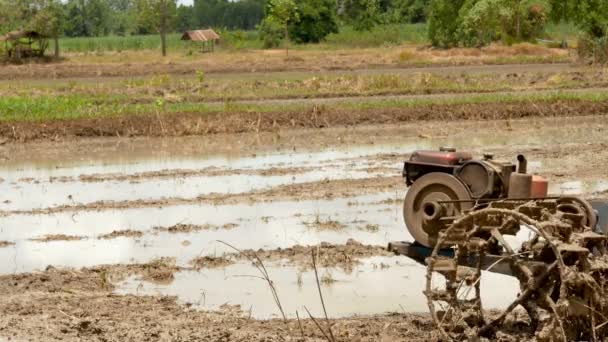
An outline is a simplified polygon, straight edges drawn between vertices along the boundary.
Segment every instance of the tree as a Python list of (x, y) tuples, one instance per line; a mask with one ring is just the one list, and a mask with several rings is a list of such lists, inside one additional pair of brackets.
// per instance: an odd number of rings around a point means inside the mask
[(28, 21), (27, 28), (38, 32), (45, 36), (52, 37), (54, 41), (54, 55), (57, 59), (59, 56), (59, 37), (63, 32), (64, 18), (64, 9), (59, 0), (35, 0), (30, 3), (31, 15)]
[(194, 29), (197, 26), (195, 22), (194, 10), (193, 6), (180, 5), (177, 9), (176, 18), (176, 31), (181, 32)]
[(298, 9), (298, 13), (299, 21), (291, 25), (289, 31), (295, 42), (298, 43), (318, 42), (324, 39), (328, 34), (338, 32), (337, 17), (336, 19), (337, 6), (335, 0), (302, 0)]
[(429, 25), (428, 32), (432, 45), (445, 48), (456, 45), (459, 40), (458, 35), (459, 21), (458, 14), (465, 1), (463, 0), (431, 0), (428, 17)]
[(342, 16), (346, 22), (352, 25), (355, 30), (360, 31), (369, 31), (380, 22), (380, 4), (379, 0), (343, 0), (342, 5)]
[(4, 0), (0, 0), (0, 32), (4, 32), (16, 29), (23, 26), (23, 5), (24, 5), (22, 1)]
[(170, 29), (176, 15), (176, 0), (137, 0), (137, 11), (138, 15), (137, 22), (139, 27), (148, 28), (156, 31), (160, 34), (161, 40), (161, 47), (162, 55), (166, 57), (166, 34)]
[(68, 0), (66, 8), (65, 34), (69, 36), (101, 36), (109, 34), (111, 31), (112, 13), (107, 0)]
[(285, 42), (286, 54), (288, 57), (289, 49), (289, 25), (298, 21), (299, 17), (296, 4), (294, 0), (269, 0), (267, 6), (267, 14), (265, 20), (267, 26), (280, 26), (283, 30)]
[(573, 22), (585, 33), (579, 38), (578, 49), (579, 57), (590, 57), (595, 62), (604, 63), (608, 63), (608, 1), (604, 0), (581, 0), (579, 1), (572, 1), (573, 11)]
[(429, 36), (433, 46), (448, 47), (461, 45), (468, 46), (483, 46), (501, 38), (505, 42), (528, 40), (534, 39), (543, 32), (551, 8), (545, 0), (458, 0), (453, 1), (443, 0), (432, 0), (429, 10)]
[(418, 23), (425, 22), (427, 18), (427, 11), (431, 0), (394, 0), (391, 7), (388, 9), (391, 13), (392, 21), (397, 22)]
[(582, 0), (578, 1), (574, 1), (573, 8), (574, 20), (577, 26), (581, 28), (588, 36), (595, 38), (603, 38), (608, 36), (608, 1), (604, 0)]
[(136, 8), (133, 0), (107, 0), (111, 14), (110, 15), (112, 19), (110, 24), (111, 32), (116, 35), (123, 36), (133, 33), (135, 29)]

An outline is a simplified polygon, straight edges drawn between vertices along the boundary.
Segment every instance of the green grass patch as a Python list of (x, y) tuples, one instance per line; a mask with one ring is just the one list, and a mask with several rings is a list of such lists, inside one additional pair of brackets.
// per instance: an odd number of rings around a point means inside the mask
[[(256, 113), (289, 112), (309, 110), (313, 104), (296, 102), (287, 104), (271, 103), (248, 104), (231, 102), (219, 103), (167, 103), (161, 100), (148, 104), (126, 104), (119, 101), (111, 101), (99, 104), (99, 99), (70, 96), (39, 96), (37, 97), (4, 97), (0, 99), (0, 121), (40, 121), (111, 117), (141, 114), (165, 114), (185, 112), (201, 114), (220, 113)], [(371, 99), (360, 101), (347, 101), (326, 103), (322, 105), (326, 110), (363, 110), (386, 109), (434, 105), (453, 105), (476, 104), (533, 102), (549, 102), (570, 100), (575, 101), (599, 102), (608, 101), (608, 92), (601, 91), (579, 92), (557, 91), (548, 93), (534, 94), (527, 93), (515, 94), (484, 94), (468, 96), (400, 99)]]
[[(114, 52), (146, 50), (161, 50), (161, 41), (159, 35), (133, 35), (131, 36), (114, 36), (92, 37), (66, 37), (60, 39), (60, 50), (64, 52), (76, 53), (92, 52)], [(218, 31), (222, 38), (221, 44), (215, 46), (219, 49), (246, 49), (261, 48), (261, 44), (257, 32), (253, 31)], [(167, 34), (167, 47), (169, 51), (180, 51), (188, 54), (197, 52), (201, 47), (198, 43), (186, 41), (182, 41), (180, 33)]]
[(322, 45), (330, 47), (341, 48), (351, 47), (355, 48), (376, 47), (398, 45), (409, 43), (428, 43), (427, 24), (392, 24), (390, 25), (380, 25), (375, 27), (369, 31), (357, 31), (349, 26), (342, 27), (338, 33), (330, 34)]

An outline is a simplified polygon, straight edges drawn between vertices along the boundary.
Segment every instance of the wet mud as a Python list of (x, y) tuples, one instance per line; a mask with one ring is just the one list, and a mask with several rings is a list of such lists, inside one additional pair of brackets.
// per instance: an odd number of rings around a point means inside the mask
[[(34, 340), (268, 340), (326, 340), (306, 313), (305, 307), (316, 317), (323, 317), (311, 255), (317, 255), (318, 282), (324, 295), (333, 332), (338, 340), (399, 341), (440, 339), (428, 316), (424, 288), (425, 267), (405, 257), (392, 255), (384, 247), (391, 241), (411, 241), (403, 222), (401, 205), (406, 189), (401, 174), (403, 163), (414, 149), (436, 149), (445, 145), (470, 150), (476, 155), (489, 152), (502, 160), (513, 160), (519, 152), (527, 155), (531, 172), (550, 177), (550, 193), (589, 196), (608, 192), (608, 182), (604, 170), (608, 169), (607, 136), (603, 116), (563, 117), (535, 117), (494, 121), (454, 121), (452, 125), (433, 121), (399, 125), (337, 127), (297, 130), (277, 138), (265, 133), (175, 138), (78, 140), (73, 143), (47, 142), (0, 146), (3, 158), (0, 209), (0, 258), (8, 261), (0, 265), (0, 334), (3, 338)], [(487, 310), (504, 308), (518, 294), (518, 283), (503, 275), (483, 274), (482, 287), (501, 288), (500, 296), (489, 294), (482, 299)], [(258, 268), (263, 264), (275, 285), (285, 309), (285, 322)], [(531, 338), (512, 332), (504, 340)]]

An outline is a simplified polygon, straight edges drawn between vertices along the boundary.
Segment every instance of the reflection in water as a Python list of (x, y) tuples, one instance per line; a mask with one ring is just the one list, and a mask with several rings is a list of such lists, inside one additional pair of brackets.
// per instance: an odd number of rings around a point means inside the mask
[[(368, 315), (389, 312), (428, 312), (428, 307), (423, 292), (425, 285), (426, 268), (417, 264), (406, 257), (374, 257), (365, 259), (349, 273), (333, 268), (319, 268), (319, 276), (325, 280), (321, 285), (328, 313), (332, 317), (342, 317), (360, 314)], [(224, 304), (237, 305), (248, 315), (261, 319), (277, 317), (279, 312), (273, 301), (267, 284), (261, 279), (254, 277), (259, 275), (253, 265), (242, 263), (219, 269), (204, 269), (200, 271), (186, 271), (177, 273), (173, 282), (168, 285), (151, 284), (133, 277), (118, 285), (117, 292), (144, 295), (164, 295), (177, 296), (180, 301), (192, 304), (200, 309), (217, 310)], [(323, 315), (313, 270), (303, 271), (293, 266), (266, 266), (277, 291), (282, 305), (288, 317), (295, 318), (296, 309), (302, 317), (305, 305), (315, 317), (319, 317)], [(515, 278), (489, 273), (482, 275), (482, 298), (485, 308), (489, 309), (505, 307), (516, 298), (518, 286)]]
[[(401, 198), (401, 194), (383, 193), (377, 195), (363, 196), (348, 199), (270, 202), (266, 203), (227, 205), (192, 205), (157, 208), (138, 208), (112, 211), (71, 213), (61, 213), (50, 215), (14, 215), (0, 218), (1, 240), (16, 241), (16, 246), (0, 249), (0, 259), (16, 261), (14, 263), (0, 264), (0, 273), (21, 272), (44, 269), (48, 265), (80, 267), (112, 263), (142, 263), (161, 256), (177, 257), (178, 264), (185, 265), (196, 256), (219, 254), (232, 251), (216, 241), (223, 240), (241, 248), (264, 249), (282, 248), (297, 245), (313, 245), (324, 241), (343, 245), (350, 237), (365, 244), (384, 246), (390, 241), (411, 239), (404, 226), (399, 203), (393, 204), (379, 204), (382, 200)], [(153, 230), (156, 226), (169, 227), (179, 223), (199, 225), (209, 224), (216, 228), (189, 233), (174, 234)], [(85, 240), (64, 242), (60, 241), (43, 243), (27, 240), (49, 234), (62, 234), (89, 237)], [(119, 238), (108, 240), (97, 240), (98, 235), (126, 229), (146, 232), (142, 238)], [(333, 220), (345, 224), (346, 228), (335, 230), (321, 230), (306, 224), (317, 220)], [(228, 223), (237, 224), (235, 228), (227, 230), (219, 228)], [(365, 229), (368, 224), (377, 226), (377, 230)], [(191, 243), (187, 246), (181, 244), (186, 240)]]

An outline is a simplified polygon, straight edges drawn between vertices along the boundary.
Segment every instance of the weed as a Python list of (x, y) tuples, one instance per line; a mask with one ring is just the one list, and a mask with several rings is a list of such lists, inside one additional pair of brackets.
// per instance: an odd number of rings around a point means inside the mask
[(204, 83), (205, 79), (205, 72), (202, 70), (197, 70), (196, 73), (196, 77), (199, 83), (202, 84)]

